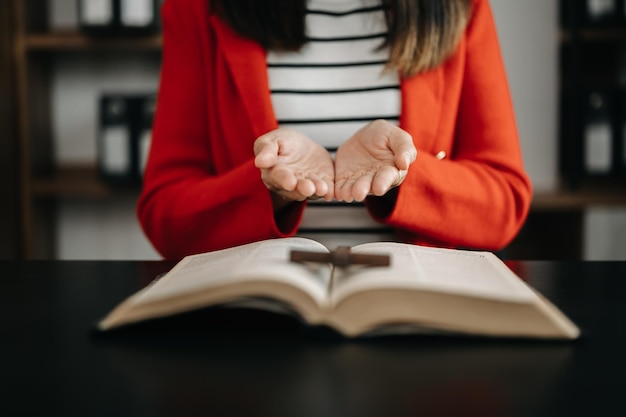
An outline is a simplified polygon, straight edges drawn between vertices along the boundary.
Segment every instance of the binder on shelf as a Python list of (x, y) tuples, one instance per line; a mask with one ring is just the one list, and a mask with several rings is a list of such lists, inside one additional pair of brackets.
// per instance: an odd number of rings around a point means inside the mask
[(583, 16), (585, 23), (592, 25), (615, 25), (621, 21), (624, 14), (622, 9), (623, 5), (623, 0), (582, 0), (581, 3), (582, 7), (581, 14)]
[(98, 139), (98, 148), (97, 162), (99, 174), (105, 180), (113, 182), (131, 182), (134, 176), (133, 161), (133, 155), (132, 132), (130, 123), (132, 110), (129, 102), (124, 95), (103, 95), (100, 100), (100, 129)]
[(148, 35), (157, 33), (160, 29), (159, 10), (162, 0), (78, 0), (79, 24), (81, 31), (89, 35), (100, 36), (139, 35)]
[(156, 33), (159, 29), (158, 11), (160, 2), (159, 0), (117, 0), (119, 3), (119, 25), (121, 34), (138, 35), (146, 35)]
[(584, 104), (582, 138), (583, 163), (584, 173), (588, 175), (610, 175), (613, 169), (614, 135), (611, 97), (608, 93), (597, 91), (593, 91), (586, 94)]
[(98, 36), (108, 36), (113, 35), (117, 32), (119, 11), (119, 0), (78, 0), (78, 15), (79, 27), (81, 31), (89, 35)]
[(104, 181), (117, 184), (139, 184), (142, 180), (150, 146), (152, 134), (152, 125), (156, 103), (156, 95), (152, 93), (129, 94), (125, 93), (104, 93), (100, 99), (100, 130), (98, 138), (98, 169), (100, 176)]

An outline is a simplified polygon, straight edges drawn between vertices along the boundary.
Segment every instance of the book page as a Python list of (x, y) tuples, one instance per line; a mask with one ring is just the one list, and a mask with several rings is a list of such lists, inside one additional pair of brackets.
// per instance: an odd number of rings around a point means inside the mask
[(435, 291), (514, 302), (527, 302), (536, 298), (534, 292), (502, 262), (493, 253), (423, 247), (414, 245), (389, 242), (361, 244), (351, 250), (356, 253), (390, 254), (392, 264), (388, 267), (362, 267), (354, 266), (343, 270), (338, 269), (334, 272), (335, 278), (332, 299), (334, 303), (350, 293), (378, 288), (400, 288)]
[(300, 238), (284, 238), (258, 242), (218, 251), (189, 256), (183, 259), (169, 272), (140, 293), (134, 301), (138, 303), (158, 300), (244, 281), (263, 281), (285, 283), (300, 288), (321, 304), (325, 303), (330, 277), (330, 264), (316, 264), (306, 265), (289, 262), (289, 253), (291, 249), (304, 250), (327, 251), (324, 246), (312, 240)]

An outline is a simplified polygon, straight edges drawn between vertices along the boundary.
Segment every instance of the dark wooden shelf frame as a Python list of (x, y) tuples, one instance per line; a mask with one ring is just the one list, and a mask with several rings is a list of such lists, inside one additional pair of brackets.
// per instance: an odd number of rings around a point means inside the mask
[(83, 51), (106, 50), (125, 50), (160, 51), (162, 47), (162, 35), (155, 35), (143, 37), (131, 37), (103, 38), (91, 37), (80, 33), (72, 32), (50, 32), (48, 33), (35, 33), (26, 35), (23, 40), (25, 49), (30, 52), (43, 51)]
[[(624, 27), (599, 27), (583, 28), (579, 30), (576, 35), (579, 38), (576, 40), (590, 43), (599, 42), (622, 42), (626, 41), (626, 26)], [(567, 43), (572, 42), (573, 38), (570, 30), (560, 30), (560, 43)]]
[(49, 197), (56, 198), (106, 199), (115, 197), (116, 195), (128, 193), (139, 194), (140, 188), (140, 184), (117, 184), (105, 181), (100, 177), (96, 168), (90, 165), (66, 165), (57, 168), (55, 174), (40, 178), (33, 178), (32, 191), (34, 197), (41, 198)]

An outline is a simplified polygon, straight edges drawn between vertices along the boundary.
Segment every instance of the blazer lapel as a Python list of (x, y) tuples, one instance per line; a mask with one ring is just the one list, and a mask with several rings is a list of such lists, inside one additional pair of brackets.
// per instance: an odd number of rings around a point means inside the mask
[(252, 125), (253, 131), (257, 137), (278, 127), (270, 97), (267, 74), (266, 52), (260, 45), (253, 41), (242, 37), (236, 33), (216, 16), (211, 15), (211, 24), (215, 31), (219, 47), (224, 54), (240, 97), (244, 104), (248, 118)]

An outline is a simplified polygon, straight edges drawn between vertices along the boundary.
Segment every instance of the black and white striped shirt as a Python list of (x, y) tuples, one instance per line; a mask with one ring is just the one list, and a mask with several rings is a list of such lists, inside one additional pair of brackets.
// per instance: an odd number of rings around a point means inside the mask
[[(293, 127), (334, 153), (339, 146), (359, 129), (372, 120), (383, 119), (396, 123), (399, 119), (401, 100), (397, 72), (384, 70), (389, 58), (387, 49), (380, 49), (387, 31), (383, 6), (380, 0), (308, 0), (307, 5), (306, 26), (307, 44), (298, 52), (269, 52), (267, 57), (269, 82), (274, 110), (280, 126)], [(355, 203), (349, 204), (333, 202), (309, 202), (298, 234), (320, 241), (331, 248), (340, 245), (352, 245), (367, 241), (388, 240), (393, 237), (389, 228), (374, 221), (368, 214), (363, 204)]]

